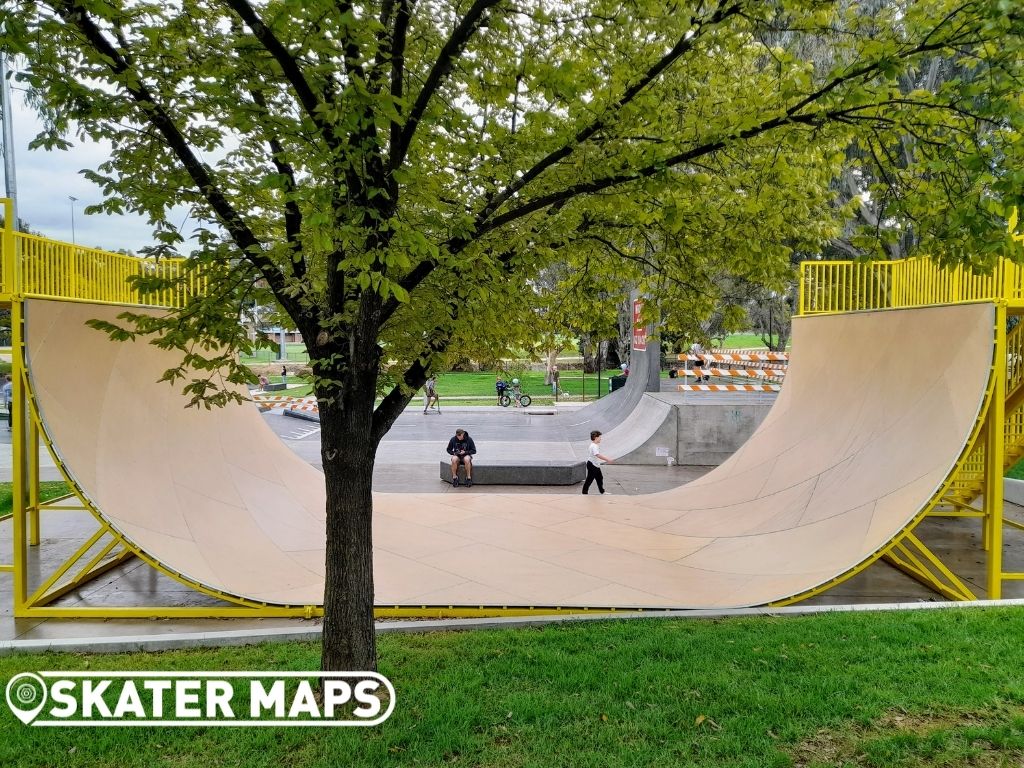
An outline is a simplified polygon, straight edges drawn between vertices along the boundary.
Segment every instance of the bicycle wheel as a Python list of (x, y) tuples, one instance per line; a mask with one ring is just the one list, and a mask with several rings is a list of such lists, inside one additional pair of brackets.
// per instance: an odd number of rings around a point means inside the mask
[(507, 395), (502, 395), (499, 400), (499, 404), (503, 407), (508, 407), (511, 403), (511, 398)]
[(524, 407), (528, 407), (532, 402), (531, 398), (527, 395), (522, 395), (520, 398), (520, 404)]

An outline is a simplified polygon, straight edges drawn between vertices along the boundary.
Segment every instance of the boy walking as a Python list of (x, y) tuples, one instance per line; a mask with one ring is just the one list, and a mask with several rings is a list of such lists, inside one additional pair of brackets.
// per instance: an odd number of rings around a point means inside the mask
[(582, 495), (588, 495), (590, 486), (596, 481), (598, 489), (601, 494), (605, 493), (603, 481), (603, 473), (600, 467), (600, 463), (613, 463), (612, 459), (600, 453), (599, 448), (601, 442), (602, 432), (595, 430), (590, 433), (591, 441), (589, 449), (589, 459), (587, 463), (587, 476), (582, 489)]

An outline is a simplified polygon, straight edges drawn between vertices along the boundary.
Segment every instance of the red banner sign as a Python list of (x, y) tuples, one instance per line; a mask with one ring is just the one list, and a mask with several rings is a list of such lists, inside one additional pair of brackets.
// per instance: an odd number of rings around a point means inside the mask
[(632, 347), (633, 351), (646, 351), (647, 331), (647, 327), (642, 320), (643, 300), (637, 298), (633, 303), (633, 332)]

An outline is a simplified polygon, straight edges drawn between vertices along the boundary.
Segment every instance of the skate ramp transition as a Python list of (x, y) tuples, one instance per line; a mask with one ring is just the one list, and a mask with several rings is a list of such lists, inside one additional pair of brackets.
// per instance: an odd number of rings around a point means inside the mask
[(630, 358), (630, 372), (624, 386), (579, 409), (557, 414), (552, 421), (544, 423), (553, 423), (565, 429), (567, 438), (571, 440), (587, 440), (589, 445), (589, 433), (594, 430), (605, 432), (624, 422), (634, 411), (645, 395), (651, 365), (660, 366), (660, 347), (652, 345), (652, 351), (632, 351)]
[[(604, 434), (603, 445), (619, 465), (666, 465), (670, 456), (672, 463), (681, 465), (718, 466), (725, 461), (749, 439), (774, 405), (776, 393), (736, 392), (646, 392), (642, 397), (631, 414)], [(577, 456), (585, 458), (588, 454), (589, 441), (582, 440), (573, 445)]]
[[(795, 361), (773, 410), (748, 442), (718, 469), (684, 487), (646, 496), (444, 494), (377, 494), (375, 498), (376, 604), (389, 606), (731, 607), (759, 605), (802, 595), (870, 562), (927, 509), (977, 430), (992, 366), (994, 310), (989, 303), (798, 318), (794, 322)], [(70, 476), (101, 517), (159, 567), (229, 596), (278, 605), (316, 605), (322, 601), (324, 561), (323, 477), (284, 446), (252, 407), (187, 410), (177, 388), (156, 381), (178, 358), (147, 343), (114, 343), (83, 323), (92, 318), (114, 320), (121, 307), (27, 300), (26, 331), (30, 378), (43, 426)]]

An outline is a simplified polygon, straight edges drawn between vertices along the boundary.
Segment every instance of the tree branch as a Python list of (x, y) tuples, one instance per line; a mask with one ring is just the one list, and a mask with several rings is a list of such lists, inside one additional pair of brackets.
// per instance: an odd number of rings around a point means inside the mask
[[(473, 235), (478, 236), (557, 202), (564, 202), (585, 194), (591, 194), (632, 181), (648, 178), (664, 170), (706, 155), (726, 147), (726, 139), (719, 139), (677, 154), (633, 172), (620, 174), (575, 185), (540, 197), (479, 225)], [(885, 62), (875, 61), (842, 74), (790, 107), (782, 114), (735, 134), (734, 139), (746, 140), (782, 126), (791, 124), (820, 125), (886, 106), (893, 100), (887, 99), (874, 103), (843, 109), (823, 110), (817, 113), (799, 114), (800, 110), (816, 102), (840, 86), (859, 78), (869, 78), (884, 66)], [(900, 53), (898, 58), (905, 59), (946, 47), (950, 44), (947, 39), (919, 45)], [(936, 106), (923, 101), (919, 106)], [(903, 103), (913, 103), (903, 98)], [(885, 119), (875, 117), (863, 119)]]
[(433, 96), (451, 71), (455, 61), (461, 56), (472, 37), (480, 27), (487, 12), (503, 0), (475, 0), (472, 6), (451, 34), (433, 65), (421, 90), (407, 118), (398, 142), (392, 149), (391, 171), (397, 169), (404, 160), (420, 120), (424, 114)]
[(142, 73), (132, 69), (127, 60), (105, 37), (86, 9), (74, 0), (65, 0), (54, 5), (54, 9), (66, 24), (77, 29), (130, 96), (149, 121), (162, 135), (206, 200), (219, 217), (235, 243), (250, 262), (259, 270), (278, 299), (289, 312), (300, 313), (300, 306), (285, 292), (285, 276), (265, 253), (257, 238), (214, 180), (206, 166), (199, 161), (185, 137), (167, 112), (144, 84)]
[(478, 221), (483, 222), (509, 199), (539, 176), (546, 170), (571, 154), (581, 144), (593, 137), (607, 126), (614, 117), (680, 58), (693, 48), (704, 29), (716, 25), (740, 11), (739, 2), (727, 6), (727, 0), (721, 0), (714, 14), (706, 22), (691, 17), (690, 28), (662, 58), (653, 65), (606, 110), (604, 115), (580, 130), (564, 145), (548, 154), (525, 173), (513, 181), (478, 214)]
[[(404, 96), (405, 53), (408, 29), (411, 20), (412, 6), (413, 0), (399, 0), (399, 7), (395, 22), (391, 54), (391, 95), (397, 101), (403, 100)], [(392, 170), (396, 169), (401, 163), (398, 152), (398, 148), (401, 143), (403, 128), (399, 122), (392, 121), (390, 127), (389, 152), (389, 165)]]
[(324, 120), (318, 109), (321, 102), (305, 78), (296, 59), (285, 46), (264, 23), (255, 10), (246, 0), (223, 0), (235, 12), (250, 29), (256, 38), (278, 63), (296, 95), (303, 109), (318, 129), (329, 147), (333, 149), (337, 148), (338, 142), (332, 126)]
[[(381, 403), (375, 408), (372, 419), (371, 435), (374, 441), (379, 441), (389, 430), (411, 400), (411, 395), (405, 394), (400, 386), (395, 386), (383, 399)], [(403, 383), (408, 391), (414, 392), (422, 387), (427, 377), (427, 372), (423, 365), (417, 359), (403, 375)]]
[[(294, 196), (297, 186), (293, 167), (287, 161), (284, 148), (277, 136), (271, 135), (268, 139), (273, 163), (279, 174), (285, 177), (286, 183), (284, 192), (285, 200), (285, 213), (284, 217), (286, 238), (292, 253), (292, 269), (294, 277), (300, 280), (306, 275), (306, 264), (299, 239), (301, 232), (303, 217)], [(269, 118), (269, 111), (265, 97), (261, 91), (254, 89), (250, 92), (254, 102), (264, 111), (265, 116)]]

